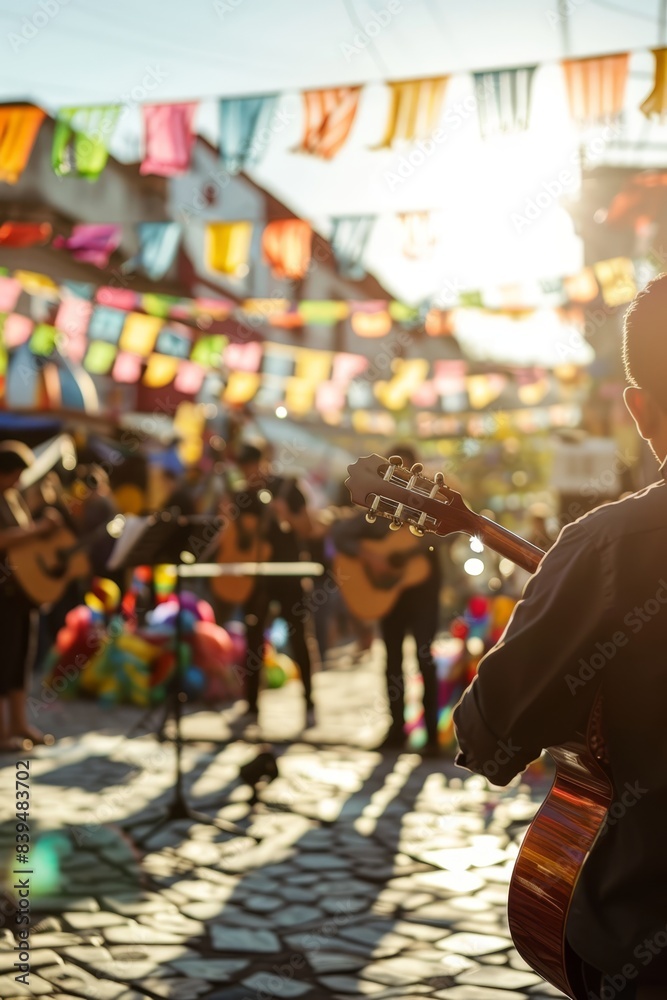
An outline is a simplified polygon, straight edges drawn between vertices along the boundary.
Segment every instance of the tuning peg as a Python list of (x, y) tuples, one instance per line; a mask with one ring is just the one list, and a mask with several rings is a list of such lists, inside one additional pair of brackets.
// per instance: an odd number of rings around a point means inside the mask
[(368, 523), (372, 524), (376, 522), (377, 518), (375, 514), (369, 511), (370, 512), (366, 513), (365, 518)]
[(409, 527), (410, 532), (417, 537), (422, 537), (425, 535), (425, 531), (422, 528), (415, 524), (410, 524)]
[(445, 484), (444, 476), (441, 472), (437, 472), (434, 477), (434, 480), (436, 484), (440, 486)]
[(402, 461), (401, 457), (397, 455), (394, 455), (389, 458), (389, 463), (394, 466), (400, 467), (402, 465)]
[(402, 523), (400, 520), (392, 519), (389, 525), (390, 530), (395, 531), (401, 529)]
[(424, 468), (423, 463), (419, 462), (413, 464), (410, 470), (411, 474), (420, 474)]

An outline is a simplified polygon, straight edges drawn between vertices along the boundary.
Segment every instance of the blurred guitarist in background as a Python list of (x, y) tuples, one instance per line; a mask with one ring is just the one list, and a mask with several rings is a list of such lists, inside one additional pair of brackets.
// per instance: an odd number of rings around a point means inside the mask
[[(272, 474), (262, 449), (252, 444), (241, 444), (234, 459), (244, 479), (234, 498), (234, 507), (241, 522), (247, 516), (258, 536), (257, 542), (268, 545), (268, 562), (296, 562), (300, 560), (302, 544), (311, 534), (311, 520), (305, 497), (294, 479), (278, 477)], [(280, 602), (282, 616), (288, 624), (292, 654), (300, 673), (305, 693), (307, 727), (315, 723), (311, 683), (311, 661), (304, 628), (306, 617), (304, 595), (300, 578), (296, 576), (258, 576), (255, 580), (251, 593), (243, 605), (247, 634), (247, 650), (245, 668), (245, 685), (249, 716), (256, 717), (258, 712), (258, 694), (264, 647), (264, 634), (273, 602)]]
[[(397, 598), (391, 609), (380, 618), (381, 633), (386, 649), (386, 670), (387, 692), (392, 721), (381, 747), (399, 749), (405, 745), (405, 705), (403, 663), (403, 647), (406, 634), (411, 633), (415, 639), (419, 666), (423, 681), (423, 701), (427, 741), (422, 753), (428, 756), (439, 754), (438, 731), (438, 701), (436, 669), (431, 649), (438, 627), (441, 571), (438, 553), (426, 542), (419, 543), (413, 538), (415, 554), (428, 562), (422, 582), (398, 590)], [(363, 540), (383, 540), (393, 536), (387, 520), (379, 518), (370, 524), (363, 513), (356, 517), (335, 523), (332, 532), (333, 541), (339, 552), (349, 556), (359, 555)], [(405, 467), (409, 469), (417, 460), (415, 451), (407, 445), (394, 446), (390, 454), (400, 456)], [(375, 561), (376, 566), (369, 564), (368, 569), (382, 575), (384, 556), (365, 553), (364, 561)]]
[(27, 692), (32, 664), (36, 650), (39, 611), (22, 591), (11, 571), (11, 556), (14, 549), (35, 539), (48, 537), (61, 523), (57, 514), (51, 510), (45, 512), (39, 520), (33, 522), (29, 509), (16, 487), (22, 472), (33, 463), (34, 457), (30, 449), (21, 442), (4, 440), (0, 445), (0, 638), (2, 645), (2, 656), (0, 660), (0, 751), (18, 750), (24, 746), (24, 740), (29, 740), (34, 744), (44, 743), (44, 734), (29, 723), (26, 714)]
[(602, 725), (613, 785), (613, 805), (578, 881), (568, 916), (567, 937), (577, 955), (603, 976), (603, 986), (589, 996), (647, 999), (667, 996), (667, 861), (664, 826), (667, 813), (667, 661), (667, 357), (667, 274), (651, 281), (634, 300), (625, 317), (623, 352), (627, 379), (624, 399), (640, 433), (660, 463), (661, 481), (618, 502), (601, 506), (565, 527), (529, 582), (499, 643), (481, 661), (478, 674), (453, 715), (460, 747), (457, 763), (504, 786), (546, 748), (566, 743), (584, 732), (597, 694), (602, 694)]

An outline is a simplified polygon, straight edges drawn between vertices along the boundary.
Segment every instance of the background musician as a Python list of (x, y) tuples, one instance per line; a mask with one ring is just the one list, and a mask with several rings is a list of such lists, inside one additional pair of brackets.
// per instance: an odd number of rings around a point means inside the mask
[(28, 507), (16, 487), (22, 472), (32, 464), (34, 457), (28, 446), (16, 441), (5, 441), (0, 443), (0, 631), (2, 645), (2, 656), (0, 668), (0, 751), (20, 749), (27, 738), (35, 744), (44, 743), (44, 734), (28, 722), (26, 711), (29, 676), (36, 650), (39, 611), (22, 591), (11, 571), (11, 556), (12, 550), (34, 539), (48, 536), (60, 523), (59, 517), (51, 510), (45, 511), (39, 520), (33, 521)]
[[(381, 635), (386, 648), (386, 670), (387, 692), (392, 721), (381, 747), (401, 749), (405, 744), (405, 687), (403, 669), (403, 648), (405, 636), (409, 633), (415, 638), (419, 667), (423, 681), (424, 718), (427, 736), (424, 752), (428, 755), (438, 753), (438, 701), (436, 669), (431, 650), (438, 626), (441, 572), (438, 554), (428, 542), (414, 548), (428, 560), (428, 576), (423, 581), (400, 592), (390, 611), (380, 619)], [(334, 542), (339, 551), (349, 555), (358, 553), (361, 539), (384, 539), (390, 535), (389, 521), (379, 518), (373, 523), (368, 523), (363, 513), (354, 518), (339, 522), (333, 529)], [(409, 469), (417, 460), (415, 451), (407, 445), (394, 446), (390, 454), (400, 456), (404, 466)], [(374, 558), (369, 554), (365, 558)]]
[(650, 282), (633, 302), (625, 317), (624, 356), (628, 385), (624, 399), (639, 431), (661, 465), (663, 480), (618, 502), (602, 506), (565, 527), (529, 582), (499, 644), (482, 659), (478, 675), (457, 706), (454, 718), (461, 750), (456, 762), (501, 784), (507, 783), (548, 746), (562, 744), (584, 730), (597, 693), (602, 693), (603, 726), (614, 787), (613, 821), (606, 824), (583, 870), (569, 915), (568, 937), (576, 953), (607, 977), (601, 995), (649, 997), (664, 996), (667, 985), (667, 951), (654, 945), (667, 926), (667, 863), (663, 827), (667, 806), (667, 731), (665, 727), (667, 676), (664, 653), (667, 632), (667, 389), (667, 274)]
[[(272, 474), (261, 448), (251, 444), (244, 444), (237, 449), (236, 462), (244, 480), (234, 499), (241, 521), (245, 516), (252, 519), (259, 538), (270, 546), (269, 562), (299, 562), (303, 542), (311, 535), (311, 522), (306, 500), (294, 479), (284, 478)], [(243, 609), (247, 632), (247, 649), (244, 678), (249, 715), (256, 716), (258, 711), (258, 694), (264, 646), (264, 633), (268, 623), (272, 602), (279, 602), (282, 616), (288, 624), (292, 656), (298, 667), (304, 688), (308, 726), (314, 725), (314, 709), (311, 684), (311, 660), (305, 633), (306, 613), (301, 579), (297, 576), (274, 577), (258, 576)]]

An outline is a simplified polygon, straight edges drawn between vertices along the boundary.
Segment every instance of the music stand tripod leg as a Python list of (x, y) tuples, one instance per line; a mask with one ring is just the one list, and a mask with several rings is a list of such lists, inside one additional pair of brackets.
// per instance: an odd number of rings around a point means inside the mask
[(167, 701), (167, 707), (163, 723), (163, 728), (172, 712), (175, 724), (175, 781), (172, 798), (165, 814), (157, 819), (153, 825), (135, 842), (140, 846), (158, 829), (169, 822), (185, 819), (216, 827), (222, 831), (238, 836), (249, 837), (259, 843), (261, 839), (230, 822), (217, 819), (193, 809), (187, 803), (183, 788), (182, 753), (183, 741), (181, 731), (182, 706), (184, 698), (184, 658), (182, 654), (183, 629), (182, 625), (181, 576), (177, 570), (175, 594), (178, 602), (175, 626), (175, 658), (174, 675), (171, 686), (171, 696)]

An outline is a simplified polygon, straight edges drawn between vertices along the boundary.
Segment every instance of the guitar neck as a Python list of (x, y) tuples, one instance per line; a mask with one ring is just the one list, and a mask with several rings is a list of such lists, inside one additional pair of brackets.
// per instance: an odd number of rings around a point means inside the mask
[(473, 514), (474, 530), (468, 529), (470, 534), (476, 536), (487, 546), (502, 556), (509, 559), (517, 565), (531, 573), (536, 570), (544, 554), (543, 550), (498, 524), (480, 514)]

